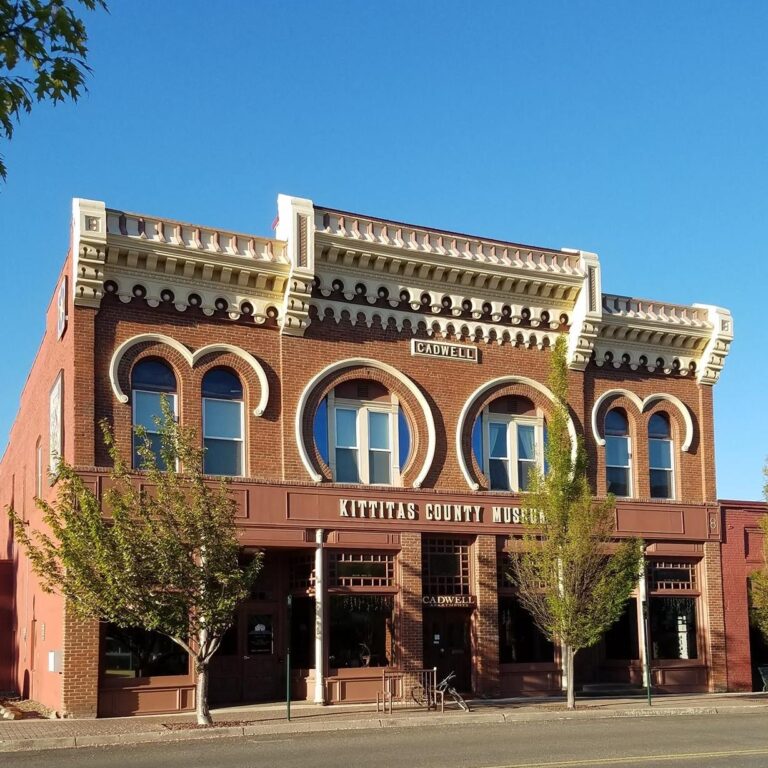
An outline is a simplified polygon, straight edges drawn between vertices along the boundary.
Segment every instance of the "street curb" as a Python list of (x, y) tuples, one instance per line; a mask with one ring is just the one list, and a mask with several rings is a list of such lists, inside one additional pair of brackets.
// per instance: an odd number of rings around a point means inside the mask
[(475, 725), (485, 723), (494, 724), (505, 723), (509, 724), (580, 719), (609, 719), (749, 713), (768, 708), (768, 704), (755, 704), (724, 707), (655, 707), (651, 708), (595, 711), (590, 709), (570, 711), (544, 712), (504, 712), (456, 714), (436, 714), (404, 718), (393, 717), (312, 723), (285, 722), (203, 729), (162, 730), (117, 734), (95, 734), (0, 741), (0, 753), (95, 746), (122, 745), (156, 742), (170, 742), (205, 739), (307, 734), (311, 733), (398, 728)]

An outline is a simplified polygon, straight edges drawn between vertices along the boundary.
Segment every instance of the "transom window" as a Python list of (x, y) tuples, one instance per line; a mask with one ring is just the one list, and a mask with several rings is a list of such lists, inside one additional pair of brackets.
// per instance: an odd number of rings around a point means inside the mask
[(355, 552), (336, 552), (329, 555), (328, 577), (329, 588), (368, 587), (394, 587), (394, 555), (385, 553)]
[(629, 434), (628, 420), (625, 411), (620, 408), (614, 408), (607, 413), (605, 419), (605, 445), (607, 492), (619, 497), (631, 497), (631, 446)]
[(479, 416), (474, 426), (472, 441), (475, 455), (487, 478), (490, 490), (515, 491), (530, 491), (534, 469), (543, 467), (544, 421), (530, 401), (521, 397), (502, 397), (492, 402)]
[(432, 537), (424, 536), (422, 540), (422, 573), (424, 594), (431, 595), (450, 595), (455, 594), (466, 595), (471, 593), (470, 584), (469, 543), (465, 540), (452, 538)]
[(204, 473), (215, 475), (238, 476), (243, 475), (244, 458), (243, 421), (243, 388), (240, 380), (234, 372), (227, 368), (213, 368), (205, 374), (202, 384), (204, 448)]
[(650, 487), (651, 497), (656, 498), (670, 499), (674, 498), (673, 468), (673, 457), (671, 433), (669, 417), (666, 413), (660, 412), (652, 415), (649, 421), (648, 432), (649, 460)]
[(397, 398), (391, 395), (386, 388), (375, 382), (360, 380), (345, 383), (336, 387), (322, 402), (317, 410), (314, 425), (315, 441), (321, 456), (328, 464), (336, 482), (388, 485), (399, 485), (401, 481), (401, 469), (407, 461), (410, 453), (410, 428)]
[(131, 379), (133, 418), (133, 463), (135, 468), (141, 468), (147, 465), (137, 449), (144, 443), (137, 433), (136, 427), (143, 427), (145, 431), (158, 468), (162, 470), (166, 468), (162, 453), (161, 439), (159, 434), (162, 421), (162, 398), (166, 397), (173, 414), (177, 416), (176, 378), (169, 365), (163, 361), (153, 358), (141, 360), (133, 369)]

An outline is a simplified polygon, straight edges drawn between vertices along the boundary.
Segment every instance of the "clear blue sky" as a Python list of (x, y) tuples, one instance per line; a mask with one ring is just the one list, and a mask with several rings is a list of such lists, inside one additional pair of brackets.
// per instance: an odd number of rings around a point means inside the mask
[(768, 5), (765, 1), (557, 2), (394, 2), (245, 2), (111, 0), (111, 13), (89, 15), (92, 75), (89, 94), (76, 105), (40, 106), (22, 120), (12, 144), (3, 146), (10, 178), (0, 195), (3, 377), (0, 386), (0, 439), (4, 440), (42, 332), (44, 311), (67, 247), (71, 196), (99, 198), (116, 207), (268, 235), (278, 192), (309, 197), (322, 204), (427, 225), (529, 243), (598, 251), (602, 261), (604, 291), (683, 303), (703, 302), (724, 305), (734, 312), (736, 339), (715, 395), (719, 495), (724, 498), (759, 498), (763, 458), (768, 454), (768, 398), (764, 307), (768, 285)]

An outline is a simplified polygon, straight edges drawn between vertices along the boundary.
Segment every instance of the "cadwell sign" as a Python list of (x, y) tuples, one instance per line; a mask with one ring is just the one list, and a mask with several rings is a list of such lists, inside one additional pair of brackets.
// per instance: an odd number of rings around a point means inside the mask
[(453, 607), (475, 607), (477, 598), (473, 595), (430, 595), (422, 597), (422, 602), (425, 607), (436, 607), (440, 608)]
[(473, 346), (451, 343), (412, 339), (411, 342), (411, 354), (414, 356), (425, 356), (429, 357), (462, 361), (474, 363), (479, 363), (479, 349)]

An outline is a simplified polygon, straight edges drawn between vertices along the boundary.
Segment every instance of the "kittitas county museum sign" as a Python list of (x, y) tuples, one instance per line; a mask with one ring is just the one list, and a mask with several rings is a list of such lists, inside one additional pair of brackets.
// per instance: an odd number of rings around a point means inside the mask
[(351, 519), (400, 520), (476, 524), (488, 521), (500, 524), (519, 524), (529, 522), (534, 523), (543, 522), (543, 513), (537, 510), (528, 510), (520, 507), (494, 506), (490, 507), (490, 512), (482, 505), (447, 504), (431, 503), (424, 504), (376, 500), (340, 498), (338, 501), (339, 517)]

